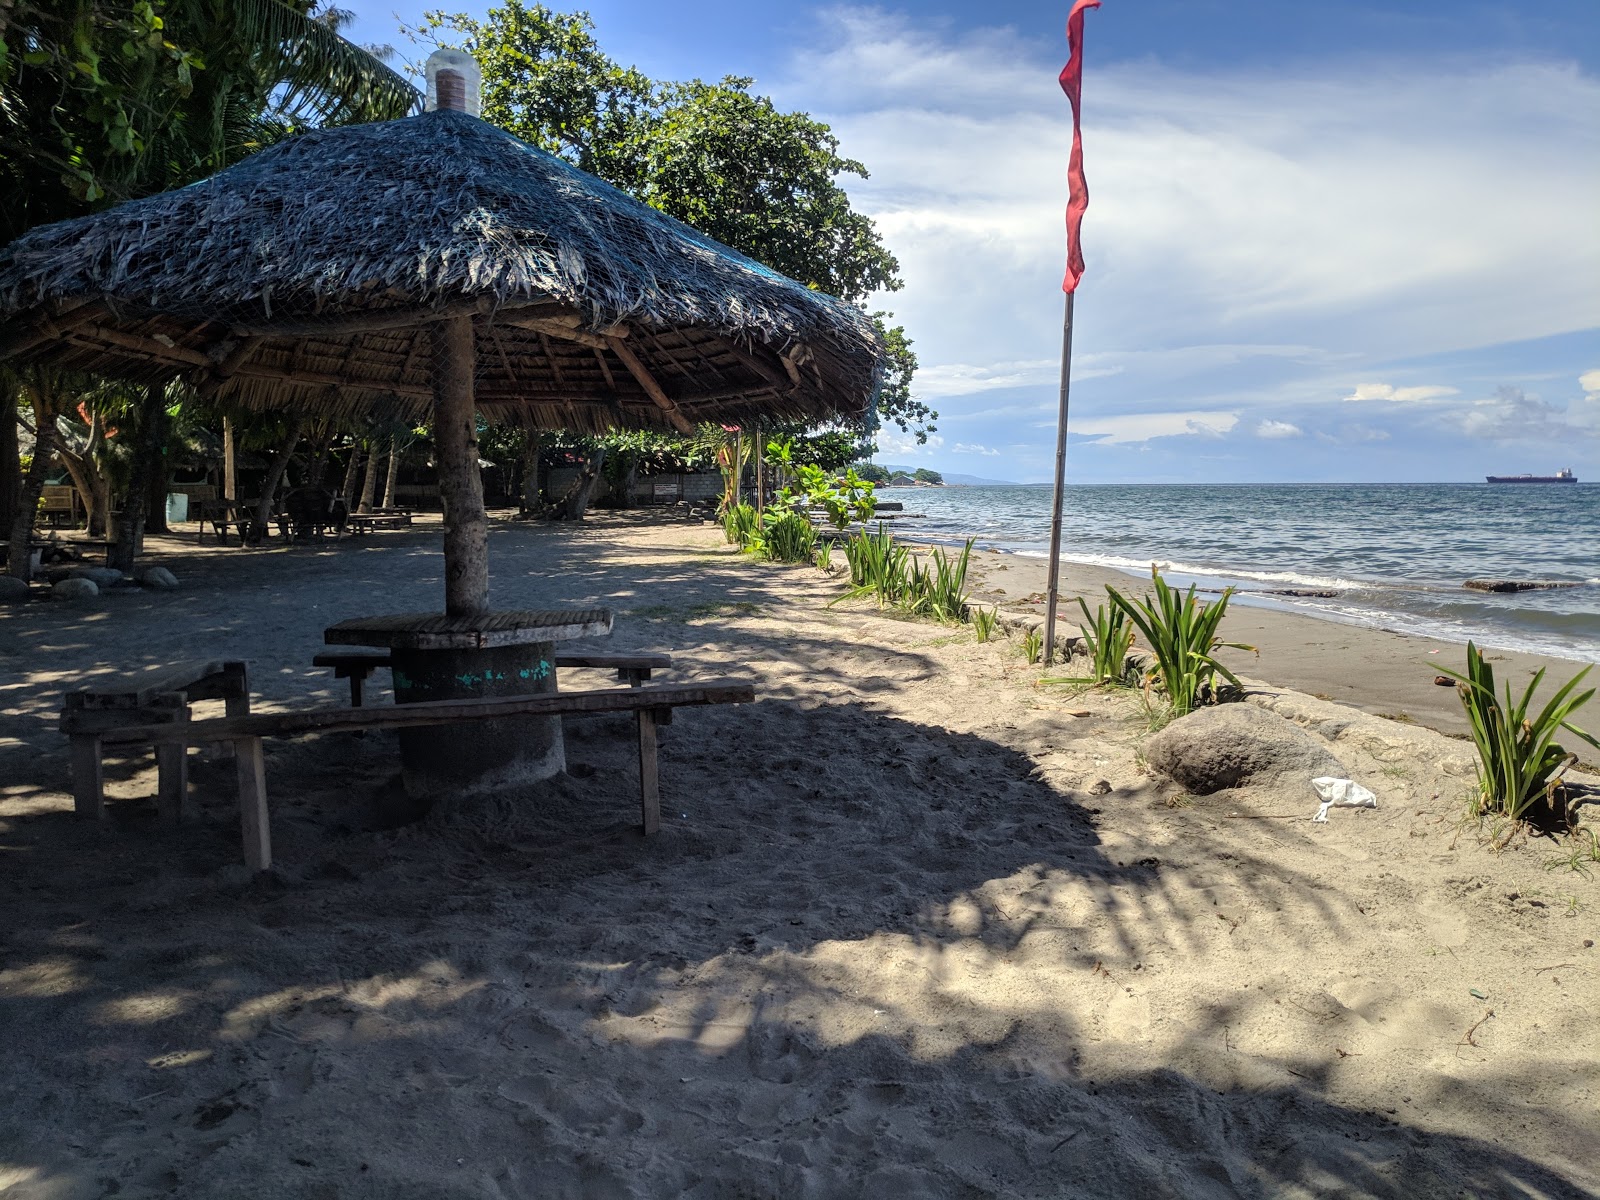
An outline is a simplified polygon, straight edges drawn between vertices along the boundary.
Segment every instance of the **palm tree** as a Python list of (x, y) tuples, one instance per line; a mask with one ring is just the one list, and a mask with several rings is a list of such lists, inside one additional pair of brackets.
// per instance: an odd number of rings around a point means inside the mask
[(421, 104), (417, 89), (373, 54), (338, 35), (350, 15), (334, 8), (319, 12), (311, 0), (48, 0), (17, 0), (0, 10), (0, 66), (0, 244), (35, 225), (86, 213), (116, 202), (181, 186), (211, 173), (301, 128), (382, 120), (406, 115)]

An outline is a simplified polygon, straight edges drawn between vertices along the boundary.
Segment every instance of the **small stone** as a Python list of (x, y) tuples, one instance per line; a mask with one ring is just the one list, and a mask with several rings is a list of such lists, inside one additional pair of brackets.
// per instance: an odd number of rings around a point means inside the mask
[(1107, 795), (1112, 791), (1112, 786), (1108, 780), (1100, 779), (1095, 782), (1089, 789), (1089, 794), (1097, 797)]
[(175, 589), (179, 586), (177, 578), (167, 568), (159, 566), (147, 566), (137, 576), (139, 582), (146, 587), (167, 590)]
[(30, 591), (29, 583), (12, 575), (0, 575), (0, 602), (21, 602), (27, 599)]
[(1584, 948), (1592, 948), (1594, 944), (1593, 939), (1584, 939), (1583, 944), (1582, 942)]
[(92, 579), (79, 577), (70, 577), (55, 584), (52, 590), (52, 599), (69, 601), (98, 596), (100, 589)]
[(1433, 681), (1436, 686), (1450, 687), (1454, 686), (1455, 681), (1448, 676), (1440, 675), (1436, 675)]

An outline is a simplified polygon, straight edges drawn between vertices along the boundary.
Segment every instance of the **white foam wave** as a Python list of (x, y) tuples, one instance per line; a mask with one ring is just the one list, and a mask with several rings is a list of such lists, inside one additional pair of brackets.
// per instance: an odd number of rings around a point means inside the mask
[[(1113, 555), (1071, 554), (1064, 553), (1061, 557), (1066, 561), (1127, 571), (1137, 575), (1146, 575), (1153, 564), (1165, 573), (1221, 580), (1242, 580), (1306, 588), (1349, 590), (1371, 590), (1387, 586), (1376, 582), (1296, 573), (1198, 566), (1173, 560), (1122, 557)], [(1018, 557), (1048, 558), (1048, 550), (1018, 550)]]

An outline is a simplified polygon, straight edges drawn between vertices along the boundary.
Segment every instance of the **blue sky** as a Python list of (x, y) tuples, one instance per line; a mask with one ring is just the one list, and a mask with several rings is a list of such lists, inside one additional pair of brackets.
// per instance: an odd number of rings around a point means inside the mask
[[(1539, 3), (1111, 0), (1088, 16), (1084, 133), (1092, 201), (1083, 231), (1088, 270), (1077, 300), (1070, 476), (1079, 481), (1444, 480), (1571, 465), (1583, 478), (1600, 480), (1600, 11), (1594, 0), (1543, 0)], [(748, 74), (781, 104), (825, 118), (873, 177), (849, 184), (856, 206), (874, 217), (905, 268), (906, 289), (881, 300), (906, 326), (924, 366), (916, 388), (942, 412), (939, 434), (925, 448), (885, 436), (879, 458), (1004, 479), (1043, 480), (1050, 474), (1058, 371), (1068, 110), (1054, 80), (1064, 56), (1065, 1), (810, 6), (729, 0), (594, 0), (586, 6), (609, 53), (662, 78)], [(359, 16), (351, 35), (411, 51), (396, 29), (422, 8), (346, 0)]]

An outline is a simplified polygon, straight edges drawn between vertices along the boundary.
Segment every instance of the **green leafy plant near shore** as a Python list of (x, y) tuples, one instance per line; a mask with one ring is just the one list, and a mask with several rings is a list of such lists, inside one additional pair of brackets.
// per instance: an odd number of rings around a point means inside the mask
[(723, 528), (726, 541), (744, 550), (758, 534), (758, 518), (755, 508), (747, 503), (737, 503), (726, 508), (723, 515)]
[(1042, 660), (1043, 650), (1043, 634), (1041, 628), (1035, 627), (1028, 630), (1024, 637), (1022, 645), (1025, 659), (1029, 665), (1037, 664)]
[(815, 555), (815, 564), (819, 570), (826, 574), (832, 574), (832, 560), (833, 542), (825, 540), (819, 540), (816, 546)]
[(792, 564), (813, 562), (817, 530), (803, 512), (785, 511), (766, 518), (759, 532), (750, 542), (749, 548), (766, 561)]
[(969, 538), (958, 555), (935, 547), (926, 565), (912, 555), (907, 547), (896, 542), (882, 523), (874, 534), (863, 529), (845, 543), (845, 553), (850, 566), (851, 588), (842, 599), (874, 597), (881, 608), (898, 607), (909, 614), (952, 623), (964, 622), (972, 614), (965, 585), (973, 543)]
[(978, 643), (988, 643), (993, 636), (998, 624), (998, 610), (996, 605), (988, 609), (978, 608), (971, 610), (971, 621)]
[(1554, 740), (1563, 730), (1600, 749), (1600, 741), (1572, 724), (1568, 718), (1595, 695), (1594, 687), (1578, 693), (1577, 688), (1591, 668), (1585, 667), (1557, 691), (1537, 714), (1531, 712), (1533, 697), (1546, 672), (1540, 668), (1518, 700), (1508, 680), (1497, 696), (1493, 669), (1472, 642), (1468, 642), (1466, 674), (1442, 666), (1437, 669), (1458, 680), (1457, 690), (1468, 718), (1478, 759), (1478, 792), (1472, 803), (1472, 815), (1508, 818), (1513, 824), (1536, 823), (1552, 829), (1566, 828), (1569, 819), (1565, 804), (1557, 798), (1562, 789), (1561, 775), (1579, 759)]
[(1084, 617), (1083, 630), (1085, 644), (1090, 660), (1090, 682), (1096, 684), (1125, 682), (1128, 671), (1128, 656), (1135, 639), (1135, 631), (1126, 611), (1114, 602), (1108, 605), (1098, 605), (1093, 615), (1080, 597), (1078, 601)]
[(1158, 680), (1173, 717), (1185, 715), (1199, 705), (1217, 699), (1216, 677), (1220, 676), (1235, 687), (1241, 686), (1237, 677), (1214, 657), (1214, 651), (1226, 647), (1257, 652), (1254, 646), (1224, 641), (1216, 633), (1226, 611), (1233, 589), (1226, 589), (1218, 600), (1208, 603), (1198, 600), (1193, 584), (1184, 594), (1169, 586), (1152, 566), (1154, 595), (1132, 600), (1108, 585), (1106, 590), (1113, 605), (1122, 611), (1143, 636), (1155, 659), (1155, 666), (1146, 679), (1146, 694)]

